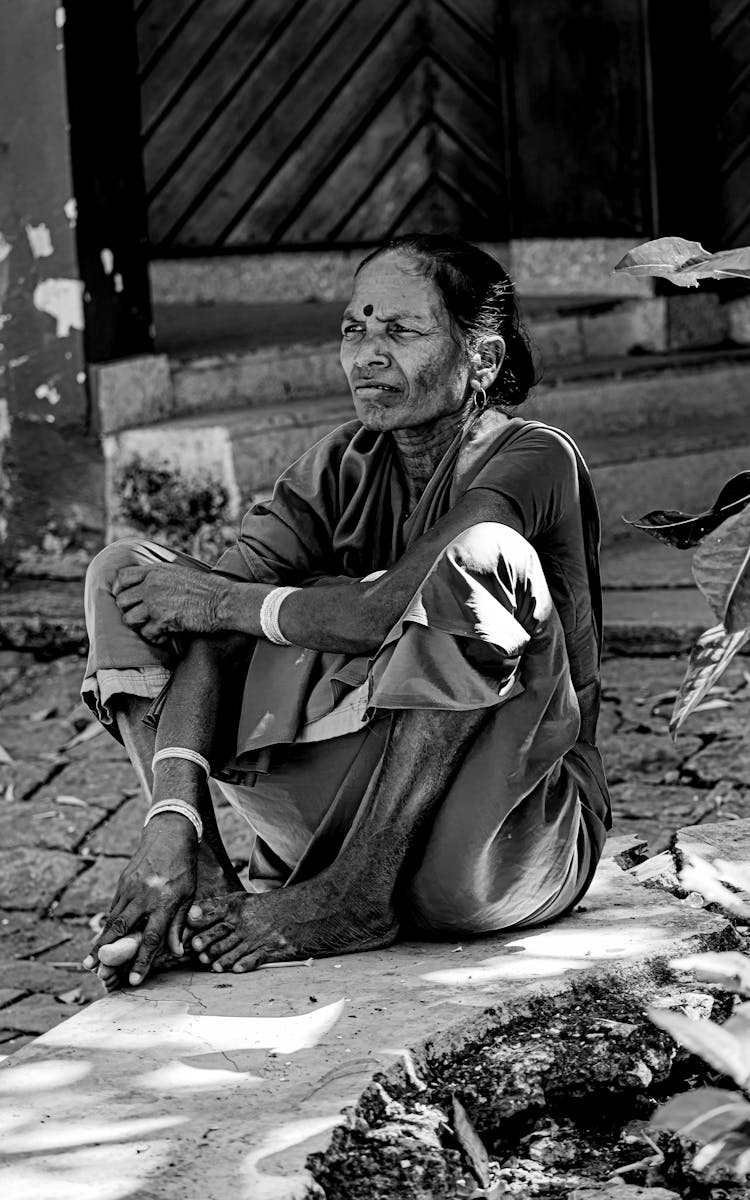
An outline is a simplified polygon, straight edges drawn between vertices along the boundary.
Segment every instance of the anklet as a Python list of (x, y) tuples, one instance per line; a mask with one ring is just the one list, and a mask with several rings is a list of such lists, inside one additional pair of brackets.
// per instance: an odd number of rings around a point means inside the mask
[(189, 820), (195, 829), (199, 843), (203, 835), (203, 824), (199, 813), (188, 803), (179, 799), (167, 799), (151, 806), (146, 815), (144, 822), (144, 829), (152, 818), (161, 813), (173, 812), (183, 816)]
[(295, 587), (288, 586), (276, 588), (266, 595), (261, 605), (259, 616), (262, 632), (268, 641), (274, 644), (288, 646), (293, 644), (283, 634), (279, 625), (279, 611), (284, 600), (292, 593), (301, 589)]
[(205, 772), (207, 779), (211, 774), (211, 766), (207, 759), (199, 753), (187, 747), (166, 747), (156, 752), (153, 757), (152, 762), (152, 772), (158, 763), (168, 759), (182, 759), (193, 763), (201, 767)]

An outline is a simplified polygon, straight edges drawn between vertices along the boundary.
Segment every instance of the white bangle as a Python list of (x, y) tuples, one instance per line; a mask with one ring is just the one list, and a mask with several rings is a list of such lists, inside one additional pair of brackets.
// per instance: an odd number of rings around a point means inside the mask
[(265, 638), (273, 644), (288, 646), (293, 644), (283, 634), (279, 625), (279, 611), (284, 600), (292, 593), (300, 590), (299, 588), (290, 586), (276, 588), (266, 595), (261, 605), (259, 617), (262, 631)]
[(161, 813), (173, 812), (183, 816), (190, 821), (196, 832), (198, 841), (201, 841), (203, 834), (203, 824), (199, 813), (187, 802), (177, 799), (167, 799), (151, 806), (146, 815), (144, 822), (144, 829), (152, 818)]
[(158, 763), (170, 759), (181, 759), (189, 761), (201, 767), (205, 772), (207, 779), (211, 774), (211, 766), (207, 759), (199, 753), (187, 747), (167, 747), (156, 752), (153, 757), (152, 762), (152, 772)]

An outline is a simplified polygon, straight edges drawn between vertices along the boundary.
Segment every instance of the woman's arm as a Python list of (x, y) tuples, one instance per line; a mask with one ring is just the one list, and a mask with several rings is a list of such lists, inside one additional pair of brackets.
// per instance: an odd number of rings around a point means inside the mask
[[(492, 491), (479, 488), (466, 493), (453, 508), (410, 547), (399, 561), (373, 582), (322, 584), (303, 588), (284, 599), (281, 620), (283, 634), (294, 644), (306, 648), (358, 654), (376, 650), (409, 603), (436, 558), (449, 543), (471, 526), (482, 522), (502, 522), (520, 531), (518, 512), (506, 498)], [(119, 575), (114, 594), (127, 622), (153, 641), (175, 632), (208, 634), (233, 633), (261, 637), (260, 610), (264, 598), (274, 589), (270, 586), (170, 567), (127, 567)]]

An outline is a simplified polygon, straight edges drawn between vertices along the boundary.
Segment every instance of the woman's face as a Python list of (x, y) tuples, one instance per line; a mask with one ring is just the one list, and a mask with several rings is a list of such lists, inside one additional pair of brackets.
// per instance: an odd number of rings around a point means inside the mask
[(422, 426), (461, 408), (469, 392), (470, 362), (462, 339), (454, 332), (442, 296), (432, 281), (417, 273), (415, 259), (395, 251), (380, 255), (356, 276), (352, 298), (342, 320), (341, 362), (350, 386), (357, 416), (365, 427), (379, 431)]

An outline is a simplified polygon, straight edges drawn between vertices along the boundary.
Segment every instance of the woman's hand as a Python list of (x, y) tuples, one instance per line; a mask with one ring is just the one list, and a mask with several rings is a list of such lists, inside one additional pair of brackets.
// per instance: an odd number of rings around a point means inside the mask
[(98, 952), (101, 947), (124, 937), (134, 931), (142, 929), (142, 937), (128, 977), (131, 985), (138, 985), (147, 974), (156, 955), (165, 945), (173, 955), (183, 954), (182, 937), (187, 912), (195, 895), (197, 872), (198, 840), (192, 824), (178, 813), (162, 813), (156, 815), (143, 830), (141, 842), (131, 861), (121, 874), (114, 899), (102, 931), (95, 941), (83, 965), (94, 970), (99, 966)]
[(147, 641), (158, 642), (173, 633), (211, 634), (221, 631), (220, 612), (228, 583), (223, 577), (173, 564), (167, 566), (129, 566), (118, 571), (112, 590), (113, 595), (127, 625), (138, 630)]

